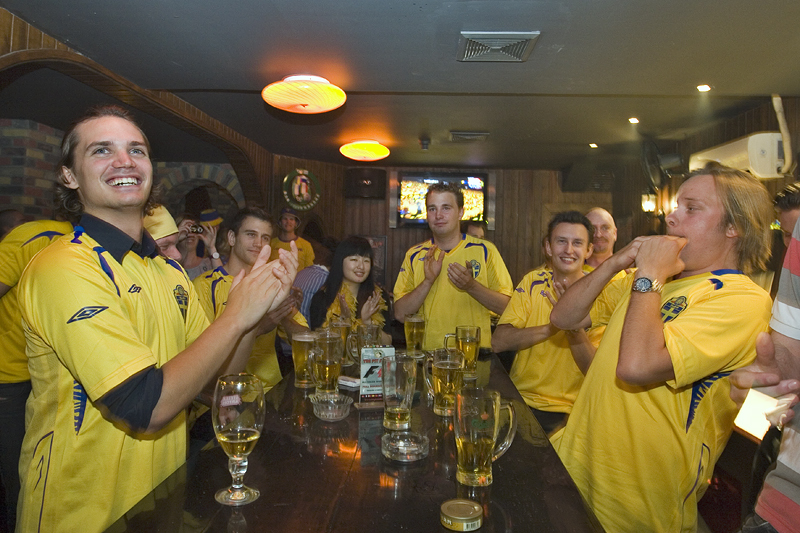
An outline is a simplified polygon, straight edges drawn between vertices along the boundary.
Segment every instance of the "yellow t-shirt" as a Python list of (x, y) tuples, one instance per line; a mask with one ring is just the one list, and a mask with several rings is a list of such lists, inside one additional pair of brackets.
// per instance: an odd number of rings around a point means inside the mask
[[(463, 325), (479, 326), (481, 330), (481, 347), (491, 347), (491, 330), (490, 311), (464, 291), (457, 288), (447, 278), (447, 266), (453, 262), (464, 266), (468, 261), (472, 268), (474, 278), (485, 287), (510, 297), (514, 289), (514, 285), (498, 250), (491, 242), (462, 234), (462, 239), (455, 248), (446, 253), (440, 274), (434, 282), (420, 310), (426, 321), (423, 342), (423, 350), (432, 350), (443, 346), (445, 334), (455, 332), (456, 326)], [(414, 246), (407, 251), (394, 288), (395, 302), (415, 289), (425, 278), (423, 262), (433, 243), (429, 240)]]
[[(311, 244), (300, 236), (294, 241), (298, 249), (298, 258), (299, 262), (298, 271), (310, 266), (314, 263), (315, 255)], [(279, 254), (278, 249), (284, 249), (291, 252), (290, 241), (286, 242), (277, 237), (273, 237), (270, 242), (271, 252), (270, 260), (278, 259)]]
[[(528, 406), (545, 411), (569, 413), (583, 381), (584, 376), (574, 361), (565, 332), (560, 331), (542, 342), (518, 351), (509, 375)], [(544, 292), (552, 292), (553, 275), (551, 270), (539, 269), (530, 272), (525, 276), (512, 294), (510, 303), (500, 318), (498, 325), (508, 324), (520, 329), (545, 325), (549, 324), (552, 305)]]
[(178, 263), (156, 255), (144, 259), (129, 250), (120, 264), (78, 225), (74, 233), (57, 240), (30, 261), (17, 287), (26, 339), (32, 385), (26, 415), (28, 423), (20, 460), (21, 488), (17, 530), (57, 532), (102, 531), (171, 474), (185, 461), (186, 426), (183, 412), (155, 435), (133, 435), (105, 418), (94, 402), (135, 374), (151, 366), (161, 366), (192, 343), (208, 325), (188, 277)]
[(12, 288), (0, 299), (0, 355), (0, 383), (18, 383), (30, 380), (25, 351), (25, 340), (21, 324), (21, 315), (18, 303), (16, 286), (24, 269), (32, 258), (54, 240), (72, 231), (71, 223), (48, 220), (41, 220), (23, 224), (12, 230), (0, 243), (0, 282)]
[[(200, 304), (211, 322), (221, 315), (225, 308), (233, 279), (222, 266), (209, 273), (196, 277), (193, 282), (199, 296)], [(275, 348), (275, 342), (276, 332), (281, 328), (277, 328), (256, 338), (246, 369), (247, 372), (256, 375), (262, 381), (265, 392), (269, 390), (279, 382), (282, 378)], [(294, 315), (293, 320), (303, 326), (307, 327), (307, 323), (304, 317), (299, 312)]]
[(755, 339), (760, 332), (766, 331), (771, 307), (769, 295), (738, 270), (720, 270), (666, 283), (661, 295), (663, 331), (675, 374), (675, 380), (645, 387), (627, 385), (616, 378), (619, 344), (634, 275), (610, 283), (599, 298), (599, 311), (608, 325), (556, 449), (581, 492), (607, 531), (622, 532), (694, 532), (697, 524), (697, 503), (707, 487), (714, 466), (729, 436), (737, 409), (729, 397), (730, 386), (728, 375), (735, 369), (751, 363), (755, 356)]

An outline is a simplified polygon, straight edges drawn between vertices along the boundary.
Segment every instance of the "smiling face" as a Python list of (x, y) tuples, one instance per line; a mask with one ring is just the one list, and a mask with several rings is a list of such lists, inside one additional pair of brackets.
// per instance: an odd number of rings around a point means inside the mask
[(75, 148), (72, 168), (62, 167), (62, 180), (65, 186), (77, 191), (85, 212), (113, 223), (122, 212), (141, 213), (149, 195), (152, 182), (152, 166), (145, 141), (139, 129), (129, 121), (119, 117), (108, 116), (89, 120), (78, 125), (75, 131), (79, 140)]
[(592, 250), (592, 245), (589, 241), (589, 232), (583, 224), (578, 224), (563, 222), (554, 227), (549, 240), (545, 241), (546, 254), (551, 256), (554, 272), (557, 277), (567, 277), (581, 272), (586, 258)]
[(427, 221), (434, 236), (440, 238), (445, 238), (460, 234), (460, 221), (463, 215), (463, 208), (459, 208), (455, 194), (448, 192), (431, 192), (428, 196), (426, 208), (427, 210)]
[(298, 226), (298, 220), (293, 216), (289, 214), (285, 214), (280, 217), (280, 224), (282, 229), (286, 232), (291, 234), (295, 231)]
[(603, 256), (613, 254), (614, 245), (617, 239), (617, 230), (613, 218), (606, 210), (597, 208), (589, 211), (586, 215), (595, 229), (593, 244), (594, 249), (593, 254)]
[(709, 175), (698, 175), (683, 183), (678, 192), (676, 209), (666, 217), (668, 234), (687, 238), (687, 243), (679, 255), (685, 264), (682, 277), (724, 268), (736, 268), (737, 264), (735, 250), (738, 237), (736, 230), (731, 226), (723, 227), (724, 208), (716, 189), (714, 178)]
[(343, 275), (345, 280), (356, 284), (360, 284), (365, 281), (369, 275), (371, 268), (371, 260), (369, 257), (357, 255), (352, 255), (346, 257), (343, 261)]
[(246, 265), (252, 266), (255, 262), (263, 246), (268, 245), (272, 237), (273, 225), (264, 220), (254, 217), (249, 216), (244, 219), (239, 230), (235, 235), (233, 231), (228, 231), (228, 241), (231, 248), (231, 255)]

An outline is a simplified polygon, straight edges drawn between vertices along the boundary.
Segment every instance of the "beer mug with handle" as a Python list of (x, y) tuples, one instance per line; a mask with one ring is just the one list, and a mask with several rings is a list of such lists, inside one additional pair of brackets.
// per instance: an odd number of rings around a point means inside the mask
[[(463, 384), (464, 364), (464, 355), (457, 349), (435, 349), (432, 355), (428, 357), (424, 365), (424, 374), (428, 390), (433, 392), (434, 402), (434, 413), (441, 416), (452, 416), (454, 412), (455, 395), (461, 388)], [(431, 371), (427, 370), (430, 365)]]
[[(516, 432), (516, 418), (513, 406), (510, 402), (502, 402), (499, 392), (472, 387), (466, 387), (456, 394), (454, 426), (457, 451), (457, 467), (456, 478), (461, 484), (473, 486), (486, 486), (492, 484), (492, 463), (505, 453), (511, 445)], [(508, 409), (509, 419), (508, 432), (504, 439), (498, 443), (501, 419), (500, 415), (501, 409)]]
[(318, 393), (338, 393), (338, 379), (341, 373), (341, 368), (343, 348), (340, 333), (334, 330), (326, 329), (316, 330), (317, 337), (315, 341), (315, 347), (308, 353), (308, 365)]
[(478, 326), (456, 326), (456, 334), (446, 334), (444, 340), (444, 347), (449, 349), (451, 344), (463, 353), (465, 358), (465, 376), (470, 377), (474, 377), (477, 373), (477, 358), (480, 346), (481, 338), (481, 328)]
[(355, 362), (360, 364), (361, 360), (361, 351), (364, 347), (371, 346), (375, 346), (380, 344), (380, 327), (376, 324), (359, 324), (357, 328), (353, 328), (347, 339), (347, 343), (346, 349), (349, 355)]

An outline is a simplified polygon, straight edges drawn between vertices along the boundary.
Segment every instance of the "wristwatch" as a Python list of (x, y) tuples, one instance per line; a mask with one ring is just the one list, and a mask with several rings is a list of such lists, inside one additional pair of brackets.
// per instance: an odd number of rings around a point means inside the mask
[(661, 293), (663, 286), (656, 280), (652, 280), (648, 278), (644, 277), (640, 277), (635, 280), (632, 286), (632, 291), (644, 293), (648, 292), (652, 292)]
[(220, 259), (220, 254), (217, 252), (215, 252), (211, 255), (212, 259)]

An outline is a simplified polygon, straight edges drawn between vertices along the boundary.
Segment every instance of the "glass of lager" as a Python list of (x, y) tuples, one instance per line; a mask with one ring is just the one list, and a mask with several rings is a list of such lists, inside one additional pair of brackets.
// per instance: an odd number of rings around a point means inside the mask
[[(470, 387), (466, 387), (456, 394), (454, 425), (457, 454), (457, 465), (456, 480), (462, 484), (472, 486), (486, 486), (492, 484), (492, 463), (506, 452), (512, 443), (516, 430), (516, 419), (513, 405), (509, 402), (502, 402), (499, 392)], [(509, 422), (507, 434), (502, 442), (497, 443), (501, 422), (500, 409), (508, 409)]]
[(394, 430), (410, 428), (411, 408), (416, 387), (417, 361), (409, 357), (397, 354), (386, 354), (382, 359), (382, 380), (384, 407), (383, 427)]
[(425, 327), (425, 323), (424, 316), (420, 313), (410, 314), (405, 316), (404, 328), (406, 343), (406, 348), (408, 356), (419, 359), (424, 357), (422, 349)]
[(265, 402), (262, 384), (256, 376), (244, 374), (221, 376), (216, 383), (212, 408), (212, 418), (214, 431), (220, 446), (229, 458), (228, 464), (232, 479), (232, 485), (217, 492), (214, 498), (221, 504), (235, 506), (247, 504), (256, 500), (260, 494), (259, 490), (243, 485), (243, 478), (248, 466), (248, 456), (254, 449), (263, 427), (265, 414)]
[[(434, 413), (441, 416), (452, 416), (454, 412), (455, 394), (463, 387), (464, 363), (463, 353), (455, 349), (441, 349), (434, 350), (425, 365), (425, 378), (428, 388), (433, 391), (434, 401)], [(432, 368), (428, 370), (429, 363)]]
[(380, 327), (376, 324), (359, 324), (350, 334), (346, 341), (346, 345), (349, 355), (354, 361), (360, 364), (361, 358), (361, 351), (364, 347), (380, 345)]
[(303, 332), (292, 335), (292, 353), (295, 375), (295, 387), (300, 388), (314, 388), (314, 383), (307, 363), (308, 359), (309, 351), (314, 347), (317, 336), (315, 332)]
[[(347, 340), (350, 334), (351, 329), (351, 325), (350, 321), (342, 317), (335, 317), (329, 324), (328, 328), (339, 332), (341, 337), (343, 346), (347, 346)], [(350, 350), (345, 350), (343, 354), (342, 366), (352, 366), (356, 361), (352, 356)]]
[(316, 331), (317, 335), (314, 348), (309, 351), (308, 363), (316, 388), (316, 393), (336, 393), (338, 389), (338, 379), (341, 373), (343, 349), (340, 332), (328, 329), (322, 329)]
[(445, 348), (449, 348), (449, 341), (451, 338), (455, 340), (455, 347), (464, 354), (465, 360), (465, 377), (474, 377), (477, 373), (477, 358), (480, 346), (481, 338), (481, 329), (477, 326), (456, 326), (456, 334), (449, 334), (445, 335), (444, 344)]

